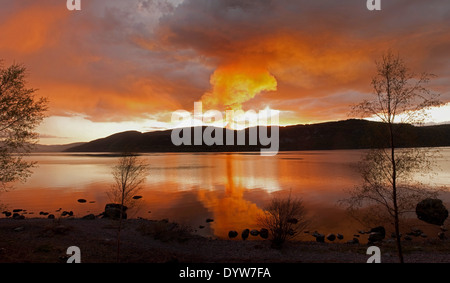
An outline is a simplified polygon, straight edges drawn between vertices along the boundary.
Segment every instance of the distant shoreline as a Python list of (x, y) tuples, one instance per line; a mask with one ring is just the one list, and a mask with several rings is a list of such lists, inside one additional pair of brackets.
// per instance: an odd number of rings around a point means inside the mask
[[(229, 154), (252, 155), (260, 155), (259, 149), (252, 151), (147, 151), (138, 151), (132, 153), (134, 154), (196, 154)], [(71, 152), (73, 151), (34, 151), (30, 154), (41, 154), (60, 153), (69, 156), (81, 156), (104, 157), (119, 157), (123, 155), (123, 153), (119, 151), (115, 152), (103, 151)], [(371, 150), (371, 148), (350, 148), (348, 149), (308, 149), (300, 150), (302, 149), (294, 150), (296, 149), (288, 150), (280, 150), (279, 153), (307, 152), (315, 152), (313, 151), (322, 152), (331, 151), (335, 152), (342, 151), (364, 151)], [(422, 147), (397, 147), (397, 149), (416, 148), (449, 149), (450, 145), (446, 146)]]
[[(128, 152), (151, 153), (180, 153), (211, 152), (259, 152), (263, 149), (272, 148), (274, 142), (271, 138), (271, 144), (267, 146), (263, 145), (259, 141), (254, 144), (249, 143), (250, 129), (233, 132), (235, 140), (234, 144), (238, 144), (236, 138), (239, 132), (245, 134), (245, 142), (241, 145), (230, 145), (226, 137), (230, 130), (222, 128), (215, 128), (215, 131), (222, 132), (222, 140), (213, 145), (195, 145), (193, 138), (197, 128), (186, 128), (191, 131), (191, 145), (186, 145), (177, 146), (172, 143), (171, 130), (143, 133), (136, 131), (129, 131), (115, 134), (85, 143), (53, 146), (40, 146), (34, 151), (46, 151), (95, 153), (104, 152), (113, 153)], [(282, 152), (316, 150), (352, 150), (389, 147), (389, 143), (384, 139), (386, 128), (384, 123), (352, 119), (351, 120), (305, 125), (299, 125), (282, 127), (274, 126), (266, 128), (269, 133), (272, 127), (279, 128), (278, 145), (275, 151)], [(450, 147), (450, 124), (419, 127), (405, 124), (396, 124), (397, 142), (398, 148), (424, 147)], [(206, 130), (206, 127), (202, 127), (202, 132)]]

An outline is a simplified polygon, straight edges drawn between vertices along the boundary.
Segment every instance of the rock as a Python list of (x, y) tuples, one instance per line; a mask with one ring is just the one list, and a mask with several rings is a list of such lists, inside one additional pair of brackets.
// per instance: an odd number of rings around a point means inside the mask
[(95, 220), (96, 218), (97, 217), (93, 214), (90, 214), (83, 216), (82, 219), (87, 220)]
[(200, 225), (199, 224), (199, 229), (204, 229), (205, 227), (206, 226)]
[(332, 242), (336, 239), (336, 235), (334, 234), (330, 234), (326, 236), (327, 240)]
[[(63, 211), (61, 215), (62, 216), (73, 216), (73, 211)], [(44, 212), (43, 215), (47, 215), (49, 213)]]
[(261, 238), (266, 239), (269, 237), (269, 231), (267, 229), (263, 228), (261, 230), (260, 228), (259, 234)]
[(14, 209), (13, 212), (21, 212), (24, 210), (22, 209)]
[(371, 232), (369, 235), (368, 241), (371, 243), (379, 242), (383, 240), (385, 237), (385, 236), (378, 232)]
[(259, 235), (259, 231), (254, 229), (255, 230), (251, 230), (250, 233), (252, 236), (258, 236)]
[(214, 220), (210, 218), (209, 218), (205, 220), (207, 221), (205, 222), (210, 223), (214, 221)]
[(48, 219), (55, 219), (55, 215), (51, 214), (49, 214), (48, 217)]
[(317, 237), (321, 235), (322, 234), (320, 234), (316, 231), (311, 234), (313, 237)]
[(447, 218), (449, 214), (447, 209), (443, 204), (442, 200), (438, 199), (434, 199), (428, 198), (418, 203), (416, 207), (416, 214), (419, 219), (427, 223), (442, 226)]
[(386, 232), (385, 228), (383, 226), (379, 226), (374, 228), (373, 228), (369, 231), (369, 235), (371, 233), (379, 233), (383, 240), (385, 238)]
[[(120, 219), (121, 213), (122, 215), (122, 219), (127, 219), (127, 215), (126, 210), (129, 209), (125, 206), (123, 206), (120, 204), (108, 203), (110, 204), (106, 204), (104, 212), (102, 214), (102, 218), (114, 219), (115, 220)], [(121, 211), (122, 209), (122, 213)]]
[(250, 230), (249, 229), (245, 229), (244, 231), (243, 229), (241, 236), (244, 241), (249, 237)]
[(336, 235), (337, 239), (341, 240), (345, 238), (344, 237), (342, 234), (338, 234)]
[(418, 237), (422, 235), (421, 234), (424, 232), (422, 230), (418, 229), (412, 229), (412, 231), (408, 233), (407, 234), (407, 235), (412, 236)]
[(385, 229), (383, 226), (380, 226), (373, 228), (369, 231), (369, 235), (368, 239), (369, 243), (373, 243), (382, 241), (385, 237), (386, 233)]
[(12, 213), (8, 211), (4, 211), (3, 214), (6, 216), (4, 217), (9, 217), (13, 214)]
[(316, 242), (323, 243), (325, 242), (325, 235), (321, 234), (318, 234), (316, 237)]
[(238, 232), (236, 231), (229, 231), (228, 236), (230, 238), (236, 238), (238, 236)]
[(133, 199), (137, 200), (142, 198), (142, 196), (133, 196)]
[(88, 202), (84, 199), (78, 199), (77, 201), (80, 203), (85, 203)]

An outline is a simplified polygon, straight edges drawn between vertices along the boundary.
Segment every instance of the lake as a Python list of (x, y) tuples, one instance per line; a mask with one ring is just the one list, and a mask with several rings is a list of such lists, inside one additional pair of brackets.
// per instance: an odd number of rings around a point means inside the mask
[[(347, 216), (344, 209), (338, 205), (338, 201), (346, 196), (346, 191), (359, 184), (361, 180), (354, 167), (364, 153), (360, 150), (281, 152), (276, 157), (262, 157), (257, 153), (194, 153), (144, 154), (142, 156), (150, 166), (149, 174), (139, 195), (143, 197), (140, 201), (139, 206), (129, 211), (129, 217), (139, 217), (158, 220), (167, 219), (196, 228), (198, 234), (226, 238), (229, 230), (237, 230), (258, 228), (255, 220), (258, 215), (274, 196), (286, 196), (290, 193), (295, 197), (302, 198), (306, 208), (313, 220), (311, 229), (324, 233), (341, 233), (351, 237), (360, 225)], [(43, 211), (59, 215), (57, 211), (73, 211), (77, 218), (91, 213), (100, 214), (109, 200), (107, 193), (113, 183), (112, 168), (119, 158), (100, 154), (36, 153), (27, 158), (39, 162), (32, 175), (25, 184), (17, 184), (12, 191), (0, 193), (0, 203), (2, 210), (26, 209), (25, 217), (43, 217), (38, 212)], [(433, 176), (417, 176), (422, 182), (432, 185), (450, 185), (450, 148), (441, 148)], [(449, 194), (445, 193), (442, 197), (447, 205), (450, 201)], [(80, 198), (87, 199), (86, 203), (76, 202)], [(212, 223), (205, 223), (208, 218), (214, 219)]]

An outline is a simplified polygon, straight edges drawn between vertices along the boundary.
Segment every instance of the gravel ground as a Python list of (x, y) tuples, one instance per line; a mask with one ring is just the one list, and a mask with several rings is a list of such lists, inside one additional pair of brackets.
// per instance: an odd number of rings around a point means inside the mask
[[(355, 244), (340, 243), (288, 242), (281, 249), (271, 249), (269, 240), (224, 240), (201, 237), (191, 233), (189, 229), (170, 222), (138, 219), (124, 220), (120, 236), (120, 263), (164, 263), (168, 262), (189, 263), (365, 263), (370, 256), (365, 254), (368, 247), (367, 243)], [(0, 219), (0, 263), (62, 263), (67, 261), (67, 247), (76, 246), (81, 249), (81, 261), (85, 263), (117, 263), (117, 247), (118, 221), (103, 219), (87, 220), (66, 218), (53, 220), (49, 219)], [(450, 240), (421, 239), (404, 242), (405, 262), (450, 263)], [(390, 239), (379, 244), (382, 256), (381, 261), (385, 263), (397, 262), (395, 243)]]

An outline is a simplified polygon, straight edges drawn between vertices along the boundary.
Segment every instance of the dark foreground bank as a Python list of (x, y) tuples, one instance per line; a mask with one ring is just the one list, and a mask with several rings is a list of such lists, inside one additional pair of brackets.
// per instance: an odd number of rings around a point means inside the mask
[[(293, 242), (286, 243), (282, 249), (272, 249), (269, 240), (224, 240), (201, 237), (192, 233), (189, 229), (170, 222), (139, 219), (130, 219), (124, 221), (120, 236), (120, 247), (119, 262), (124, 263), (265, 263), (365, 263), (369, 259), (367, 243), (354, 244), (342, 243)], [(117, 246), (118, 221), (103, 219), (86, 220), (82, 219), (0, 219), (0, 263), (66, 263), (72, 254), (68, 254), (68, 247), (79, 247), (81, 263), (117, 263)], [(450, 240), (427, 239), (425, 240), (404, 242), (405, 261), (412, 263), (450, 263)], [(397, 262), (395, 242), (387, 240), (377, 244), (381, 252), (381, 263)]]

